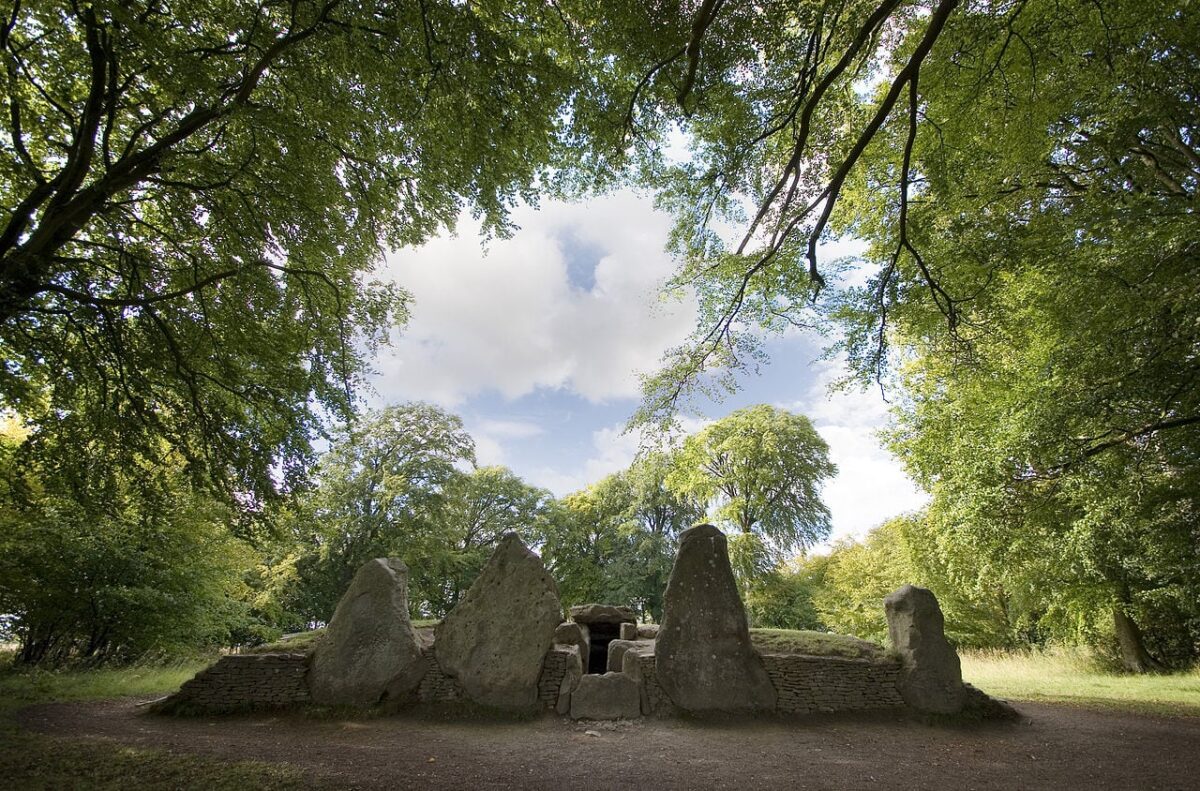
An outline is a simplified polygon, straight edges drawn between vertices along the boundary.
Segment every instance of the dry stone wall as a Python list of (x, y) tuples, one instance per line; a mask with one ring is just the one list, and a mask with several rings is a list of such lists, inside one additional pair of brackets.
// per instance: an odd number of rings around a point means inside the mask
[(897, 708), (905, 705), (897, 686), (900, 670), (898, 662), (798, 655), (767, 654), (763, 656), (764, 665), (777, 694), (776, 712), (789, 714), (827, 713), (845, 711)]
[(556, 706), (562, 682), (572, 664), (579, 661), (577, 652), (565, 647), (556, 645), (547, 651), (538, 683), (538, 698), (540, 705), (553, 710)]
[(158, 708), (163, 711), (191, 711), (199, 713), (220, 713), (252, 708), (266, 708), (306, 703), (311, 700), (305, 677), (308, 669), (309, 657), (305, 654), (277, 653), (226, 656), (182, 685), (179, 691), (164, 701)]
[(421, 649), (421, 655), (425, 665), (425, 673), (417, 690), (417, 698), (419, 702), (424, 703), (451, 701), (462, 699), (464, 695), (462, 688), (455, 678), (444, 671), (438, 663), (433, 645), (424, 645)]

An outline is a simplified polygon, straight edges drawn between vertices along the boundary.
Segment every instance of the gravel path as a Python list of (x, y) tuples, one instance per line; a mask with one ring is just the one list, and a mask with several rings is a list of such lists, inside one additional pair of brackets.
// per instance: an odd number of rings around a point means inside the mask
[(1102, 712), (1062, 706), (1019, 704), (1024, 722), (956, 727), (932, 726), (896, 717), (846, 718), (744, 722), (645, 721), (585, 724), (549, 716), (524, 723), (454, 719), (434, 711), (351, 721), (262, 714), (232, 717), (172, 718), (145, 714), (133, 701), (34, 705), (18, 714), (20, 726), (52, 735), (104, 739), (147, 748), (295, 765), (305, 771), (314, 788), (539, 789), (582, 791), (589, 789), (853, 789), (876, 788), (925, 789), (1200, 789), (1200, 718), (1173, 718)]

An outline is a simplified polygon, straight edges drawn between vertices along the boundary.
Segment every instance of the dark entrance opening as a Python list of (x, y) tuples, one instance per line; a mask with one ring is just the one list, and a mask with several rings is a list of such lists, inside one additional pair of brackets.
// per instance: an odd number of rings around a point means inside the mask
[(611, 641), (618, 638), (620, 633), (620, 625), (616, 623), (593, 623), (588, 625), (590, 642), (588, 669), (588, 674), (604, 674), (607, 670), (608, 647)]

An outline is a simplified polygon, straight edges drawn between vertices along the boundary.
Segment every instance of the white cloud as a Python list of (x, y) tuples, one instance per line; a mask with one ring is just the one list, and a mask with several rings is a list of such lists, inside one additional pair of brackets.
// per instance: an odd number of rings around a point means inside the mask
[[(531, 472), (530, 479), (535, 484), (549, 489), (558, 497), (583, 489), (608, 475), (630, 467), (642, 447), (651, 447), (655, 444), (641, 430), (625, 433), (623, 424), (615, 424), (592, 431), (592, 453), (571, 470), (552, 469), (544, 467)], [(712, 421), (690, 417), (681, 417), (680, 424), (685, 434), (698, 431)]]
[[(521, 209), (513, 216), (521, 228), (512, 239), (490, 241), (485, 253), (478, 240), (478, 223), (464, 218), (457, 236), (441, 236), (420, 247), (390, 254), (383, 272), (409, 291), (414, 298), (411, 321), (376, 362), (375, 386), (386, 402), (418, 397), (454, 407), (476, 394), (494, 390), (511, 400), (540, 388), (571, 390), (594, 403), (638, 394), (637, 374), (655, 368), (664, 350), (682, 341), (694, 324), (694, 304), (658, 302), (658, 286), (674, 269), (664, 249), (670, 220), (644, 200), (626, 192), (580, 204), (547, 203), (542, 210)], [(582, 288), (569, 277), (569, 258), (595, 264), (591, 288)]]
[(804, 398), (784, 407), (807, 415), (830, 447), (830, 458), (838, 467), (838, 474), (824, 487), (823, 498), (832, 515), (833, 531), (830, 541), (848, 537), (860, 538), (872, 528), (892, 517), (923, 507), (928, 498), (908, 477), (898, 461), (881, 446), (877, 433), (887, 422), (887, 406), (877, 390), (853, 390), (830, 392), (828, 386), (841, 375), (841, 363), (821, 363), (822, 370)]

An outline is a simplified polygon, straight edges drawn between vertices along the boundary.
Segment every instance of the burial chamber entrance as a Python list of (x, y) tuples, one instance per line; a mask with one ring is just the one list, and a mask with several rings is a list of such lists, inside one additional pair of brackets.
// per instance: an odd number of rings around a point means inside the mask
[(596, 623), (588, 625), (590, 641), (587, 669), (588, 674), (602, 674), (606, 672), (607, 668), (609, 645), (614, 639), (618, 639), (620, 631), (620, 624), (604, 623)]
[(587, 644), (586, 670), (587, 674), (604, 674), (607, 669), (609, 646), (611, 642), (621, 637), (621, 627), (622, 623), (635, 624), (637, 619), (634, 611), (630, 607), (598, 604), (587, 604), (571, 607), (569, 611), (571, 620), (580, 626)]

